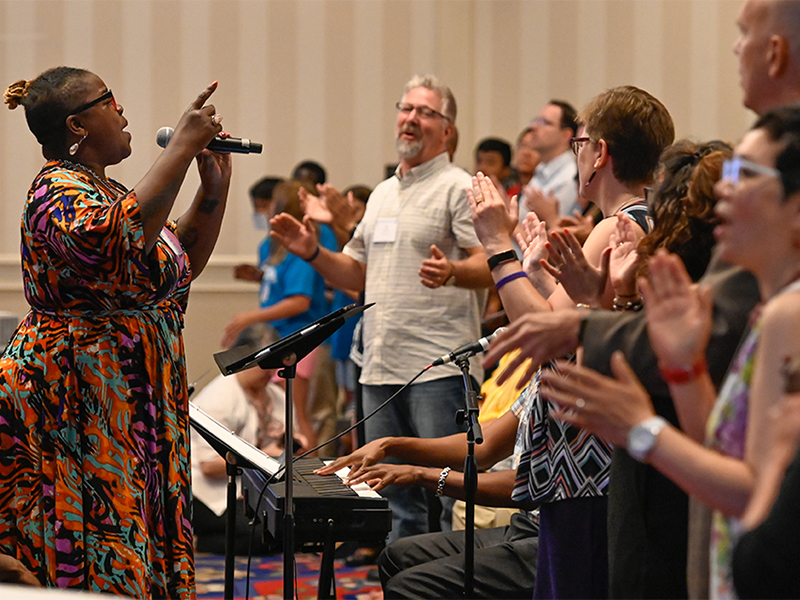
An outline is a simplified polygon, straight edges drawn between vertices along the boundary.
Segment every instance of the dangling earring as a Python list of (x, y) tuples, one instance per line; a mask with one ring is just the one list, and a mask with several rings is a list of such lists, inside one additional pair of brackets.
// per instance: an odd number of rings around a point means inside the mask
[(77, 152), (81, 143), (86, 139), (87, 135), (85, 133), (82, 138), (73, 144), (69, 147), (68, 151), (70, 155), (75, 155)]
[(590, 176), (588, 180), (584, 186), (584, 188), (588, 187), (596, 175), (596, 170), (594, 170), (592, 174)]

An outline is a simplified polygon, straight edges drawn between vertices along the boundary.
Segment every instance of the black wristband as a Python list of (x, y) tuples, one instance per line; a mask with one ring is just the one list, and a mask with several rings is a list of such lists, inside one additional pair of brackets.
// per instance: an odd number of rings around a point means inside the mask
[(490, 269), (490, 271), (497, 267), (499, 264), (512, 261), (513, 260), (517, 260), (516, 252), (512, 249), (506, 251), (498, 253), (488, 258), (487, 262)]
[(320, 252), (320, 245), (318, 245), (316, 249), (312, 255), (308, 258), (304, 259), (305, 261), (309, 263), (314, 261), (318, 256)]

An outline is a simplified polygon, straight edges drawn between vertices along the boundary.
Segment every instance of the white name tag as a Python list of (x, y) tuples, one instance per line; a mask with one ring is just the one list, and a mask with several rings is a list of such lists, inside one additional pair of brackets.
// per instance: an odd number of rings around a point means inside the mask
[(397, 217), (393, 218), (380, 218), (376, 220), (376, 223), (373, 236), (373, 243), (391, 243), (396, 241), (397, 231)]

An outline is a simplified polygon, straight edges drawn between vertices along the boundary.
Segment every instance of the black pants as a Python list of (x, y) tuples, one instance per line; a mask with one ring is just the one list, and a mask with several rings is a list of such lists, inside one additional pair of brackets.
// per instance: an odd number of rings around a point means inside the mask
[[(461, 598), (464, 587), (464, 531), (424, 534), (400, 539), (388, 546), (379, 556), (378, 563), (385, 598)], [(515, 514), (509, 526), (475, 531), (474, 575), (474, 593), (477, 598), (493, 598), (504, 599), (519, 598), (532, 599), (536, 570), (538, 541), (536, 525), (525, 515)]]

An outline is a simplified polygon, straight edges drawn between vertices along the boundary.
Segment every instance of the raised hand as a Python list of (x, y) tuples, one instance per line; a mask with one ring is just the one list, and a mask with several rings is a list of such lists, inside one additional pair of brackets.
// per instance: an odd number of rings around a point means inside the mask
[(637, 294), (636, 275), (641, 262), (637, 249), (639, 241), (635, 233), (632, 219), (619, 214), (615, 231), (609, 238), (609, 245), (612, 249), (609, 261), (609, 276), (613, 289), (618, 297), (633, 297)]
[(582, 245), (594, 228), (594, 218), (591, 214), (583, 215), (575, 209), (572, 216), (561, 216), (556, 221), (555, 227), (559, 229), (568, 229)]
[(333, 216), (327, 205), (323, 199), (310, 193), (305, 188), (300, 187), (298, 191), (298, 196), (304, 213), (312, 219), (320, 223), (330, 224), (333, 220)]
[(476, 233), (489, 256), (511, 248), (512, 235), (518, 223), (517, 196), (509, 199), (504, 193), (500, 193), (495, 185), (490, 179), (479, 172), (472, 180), (472, 188), (466, 189)]
[(610, 249), (603, 252), (600, 267), (596, 268), (587, 261), (580, 245), (575, 237), (568, 231), (555, 231), (550, 234), (549, 251), (549, 262), (544, 260), (540, 261), (542, 268), (559, 281), (572, 300), (577, 304), (585, 304), (591, 306), (601, 306), (603, 296), (607, 281)]
[(647, 308), (647, 323), (649, 339), (661, 365), (666, 368), (686, 369), (703, 359), (710, 335), (712, 319), (712, 303), (709, 289), (694, 286), (680, 258), (660, 249), (649, 261), (650, 279), (639, 279), (639, 286)]
[(539, 220), (536, 214), (531, 212), (526, 217), (522, 224), (521, 231), (516, 237), (519, 246), (523, 253), (523, 268), (528, 278), (540, 294), (545, 298), (549, 297), (552, 292), (559, 283), (546, 271), (542, 267), (541, 261), (545, 260), (549, 254), (547, 247), (548, 241), (546, 226), (544, 222)]
[(192, 102), (184, 113), (176, 126), (167, 148), (184, 149), (191, 152), (193, 156), (200, 153), (217, 134), (222, 133), (221, 116), (217, 115), (213, 104), (205, 104), (217, 88), (219, 82), (215, 81), (199, 94)]
[(312, 256), (318, 247), (318, 241), (313, 224), (309, 216), (305, 216), (302, 223), (289, 214), (284, 212), (277, 215), (270, 220), (271, 230), (271, 236), (284, 246), (287, 250), (300, 257), (306, 259)]
[(430, 247), (431, 257), (423, 261), (418, 273), (422, 284), (430, 288), (437, 288), (445, 284), (450, 277), (454, 275), (455, 269), (453, 265), (439, 248), (435, 244)]
[(525, 187), (524, 194), (524, 203), (527, 210), (535, 212), (539, 219), (544, 222), (549, 229), (555, 227), (559, 217), (559, 204), (557, 199), (552, 193), (545, 195), (542, 190), (530, 183)]

